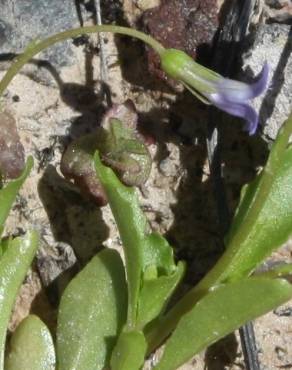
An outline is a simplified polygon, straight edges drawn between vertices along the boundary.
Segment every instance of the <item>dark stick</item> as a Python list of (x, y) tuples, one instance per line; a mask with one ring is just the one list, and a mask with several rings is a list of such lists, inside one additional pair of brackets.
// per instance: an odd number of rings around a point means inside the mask
[[(225, 22), (219, 32), (214, 58), (214, 67), (221, 73), (228, 75), (232, 73), (241, 44), (246, 34), (251, 13), (254, 6), (254, 0), (247, 0), (245, 1), (239, 0), (231, 3), (230, 9), (226, 10)], [(229, 228), (230, 222), (230, 216), (227, 201), (225, 187), (221, 172), (220, 139), (220, 133), (214, 123), (218, 120), (214, 118), (214, 109), (210, 108), (210, 118), (208, 124), (207, 147), (208, 157), (210, 169), (210, 173), (213, 181), (214, 191), (218, 214), (219, 225), (223, 236)], [(246, 370), (260, 370), (260, 369), (253, 325), (251, 321), (239, 329), (240, 336)], [(226, 62), (226, 54), (230, 56)], [(226, 53), (226, 45), (229, 51)]]
[(241, 327), (239, 331), (241, 340), (241, 344), (245, 361), (245, 365), (246, 365), (248, 369), (260, 369), (260, 367), (258, 359), (258, 352), (256, 344), (254, 329), (252, 322), (250, 322)]
[[(229, 225), (229, 210), (227, 205), (225, 188), (221, 173), (221, 166), (220, 149), (218, 143), (218, 130), (213, 125), (214, 120), (210, 120), (209, 123), (210, 134), (207, 138), (208, 157), (211, 175), (213, 180), (214, 192), (217, 205), (218, 217), (222, 237), (228, 229)], [(246, 370), (260, 370), (260, 369), (254, 331), (252, 322), (249, 322), (239, 329), (240, 336)], [(212, 116), (213, 109), (210, 116)]]

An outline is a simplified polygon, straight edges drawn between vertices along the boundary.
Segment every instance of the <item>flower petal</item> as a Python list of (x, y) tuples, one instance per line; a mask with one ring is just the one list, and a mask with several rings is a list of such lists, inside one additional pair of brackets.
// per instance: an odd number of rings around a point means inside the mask
[(250, 85), (252, 93), (252, 95), (248, 98), (251, 99), (252, 99), (262, 94), (266, 89), (268, 85), (268, 80), (270, 68), (267, 62), (265, 62), (261, 71), (256, 78), (256, 81), (252, 84)]
[(268, 64), (266, 61), (262, 69), (262, 70), (256, 78), (255, 82), (251, 84), (248, 84), (241, 82), (229, 79), (222, 78), (221, 80), (217, 82), (217, 89), (216, 93), (221, 95), (226, 101), (234, 102), (238, 102), (238, 103), (252, 99), (258, 96), (264, 92), (267, 87), (268, 82), (269, 68)]
[(224, 101), (218, 102), (214, 102), (213, 100), (213, 104), (220, 109), (230, 114), (244, 119), (247, 121), (245, 127), (246, 131), (248, 131), (250, 135), (252, 135), (256, 132), (259, 120), (259, 117), (255, 109), (247, 103), (232, 103)]

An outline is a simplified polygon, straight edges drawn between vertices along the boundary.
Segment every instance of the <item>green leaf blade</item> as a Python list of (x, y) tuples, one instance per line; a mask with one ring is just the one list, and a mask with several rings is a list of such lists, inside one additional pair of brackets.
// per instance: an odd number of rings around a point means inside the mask
[[(163, 237), (156, 233), (152, 233), (145, 217), (139, 205), (138, 197), (134, 189), (123, 185), (111, 169), (104, 166), (101, 162), (97, 152), (95, 155), (95, 164), (98, 177), (105, 191), (121, 237), (125, 254), (129, 299), (127, 326), (127, 330), (141, 329), (147, 320), (152, 320), (154, 315), (159, 313), (180, 280), (184, 270), (181, 265), (178, 269), (174, 261), (172, 249), (168, 243)], [(151, 312), (139, 312), (141, 288), (142, 288), (149, 272), (154, 274), (158, 278), (166, 277), (163, 285), (164, 289), (159, 288), (158, 284), (155, 284), (156, 293), (155, 298), (148, 294), (146, 298), (153, 301), (148, 303), (151, 308)], [(169, 277), (168, 284), (165, 283)]]
[(230, 260), (229, 266), (226, 273), (229, 279), (233, 279), (250, 274), (259, 264), (277, 248), (283, 244), (290, 236), (292, 232), (292, 148), (289, 142), (292, 132), (292, 114), (281, 128), (273, 145), (266, 165), (263, 170), (253, 183), (247, 186), (243, 195), (234, 219), (227, 239), (229, 243), (226, 261)]
[(74, 370), (72, 369), (93, 370), (104, 369), (108, 364), (110, 354), (114, 346), (116, 338), (126, 320), (127, 297), (125, 277), (122, 261), (118, 253), (114, 250), (106, 249), (101, 252), (91, 260), (81, 272), (70, 282), (63, 295), (61, 301), (58, 320), (57, 337), (57, 347), (58, 369), (61, 370)]
[(22, 321), (13, 334), (10, 344), (10, 349), (5, 361), (5, 370), (54, 370), (56, 361), (53, 341), (50, 332), (44, 323), (35, 315), (30, 315)]
[(281, 128), (276, 140), (273, 145), (266, 166), (254, 181), (243, 188), (241, 199), (229, 232), (226, 238), (226, 251), (211, 271), (201, 281), (192, 294), (195, 296), (197, 291), (206, 291), (211, 287), (227, 281), (234, 281), (250, 275), (270, 254), (288, 240), (292, 232), (292, 148), (289, 142), (292, 131), (292, 114)]
[(116, 346), (113, 352), (111, 360), (111, 370), (140, 370), (144, 362), (144, 357), (146, 352), (147, 346), (145, 338), (142, 332), (136, 331), (131, 332), (123, 332), (119, 338)]
[(4, 353), (6, 336), (6, 332), (11, 313), (15, 299), (21, 284), (25, 277), (35, 255), (38, 245), (38, 235), (34, 232), (28, 232), (24, 237), (20, 237), (10, 241), (8, 246), (0, 261), (0, 341), (0, 369), (3, 369)]
[(272, 309), (292, 298), (292, 287), (287, 281), (280, 279), (250, 278), (221, 286), (211, 292), (204, 297), (186, 314), (182, 318), (179, 322), (174, 332), (166, 344), (164, 352), (161, 361), (155, 368), (157, 370), (169, 370), (176, 369), (181, 365), (203, 349), (230, 333), (248, 321), (266, 313)]
[(3, 230), (4, 224), (8, 216), (9, 212), (16, 197), (20, 189), (30, 172), (33, 166), (33, 157), (28, 157), (25, 168), (22, 173), (20, 177), (16, 179), (9, 182), (5, 187), (0, 190), (0, 237), (1, 235), (1, 231)]
[(139, 300), (139, 305), (137, 321), (137, 325), (142, 328), (148, 323), (159, 316), (163, 312), (166, 307), (168, 300), (181, 280), (184, 274), (185, 270), (185, 266), (181, 261), (178, 265), (176, 270), (171, 274), (167, 276), (166, 275), (156, 278), (157, 279), (145, 280), (143, 281), (143, 285), (141, 289)]
[(122, 185), (111, 169), (103, 166), (97, 153), (96, 152), (94, 159), (97, 174), (106, 192), (109, 203), (120, 233), (123, 244), (125, 247), (125, 253), (127, 273), (129, 299), (128, 316), (129, 326), (135, 326), (136, 310), (140, 285), (141, 275), (143, 267), (142, 252), (143, 237), (146, 227), (146, 221), (140, 210), (137, 199), (135, 189)]
[[(235, 257), (230, 264), (227, 273), (229, 278), (233, 279), (248, 275), (267, 257), (287, 240), (292, 233), (292, 148), (288, 148), (283, 155), (281, 165), (274, 174), (274, 178), (269, 189), (269, 194), (262, 206), (252, 226), (243, 241), (237, 245), (237, 236), (232, 227), (231, 232), (230, 248), (234, 250)], [(248, 186), (246, 193), (256, 193), (261, 190), (253, 189), (258, 186), (257, 182)], [(235, 237), (232, 241), (232, 233)], [(236, 217), (235, 223), (239, 222)], [(238, 229), (243, 234), (239, 226)]]

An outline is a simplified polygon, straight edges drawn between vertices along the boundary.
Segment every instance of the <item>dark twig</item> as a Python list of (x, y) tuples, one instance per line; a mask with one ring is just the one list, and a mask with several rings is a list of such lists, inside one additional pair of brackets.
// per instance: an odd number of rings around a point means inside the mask
[[(217, 205), (219, 223), (222, 236), (227, 231), (229, 224), (229, 211), (226, 200), (226, 195), (225, 186), (221, 174), (221, 164), (220, 151), (218, 137), (218, 129), (211, 123), (215, 120), (211, 120), (209, 126), (210, 135), (207, 139), (208, 157), (211, 175), (213, 180), (215, 197)], [(239, 329), (245, 364), (247, 370), (260, 370), (258, 358), (258, 354), (255, 340), (255, 336), (252, 322), (250, 322)]]
[(256, 344), (254, 329), (252, 322), (250, 322), (241, 327), (239, 331), (241, 340), (241, 344), (244, 357), (246, 366), (250, 369), (260, 369), (260, 367), (257, 354), (258, 352)]
[[(103, 33), (99, 33), (98, 36), (98, 41), (100, 49), (100, 72), (101, 78), (100, 78), (102, 85), (102, 92), (104, 95), (106, 99), (107, 104), (109, 107), (112, 106), (111, 95), (110, 90), (107, 84), (108, 77), (107, 56), (106, 58), (105, 47), (105, 38)], [(96, 13), (96, 21), (98, 25), (102, 24), (101, 4), (100, 0), (94, 0), (94, 2)]]
[[(106, 52), (106, 39), (103, 33), (96, 34), (96, 38), (93, 42), (94, 46), (98, 46), (100, 61), (100, 78), (99, 78), (101, 85), (100, 95), (105, 98), (106, 103), (108, 107), (112, 107), (111, 93), (110, 89), (107, 83), (108, 77), (108, 70)], [(89, 4), (90, 6), (91, 19), (94, 25), (102, 25), (102, 17), (101, 0), (90, 0), (87, 4), (87, 10), (89, 10)], [(92, 64), (93, 58), (93, 50), (87, 50), (86, 54), (87, 70), (91, 72), (87, 76), (87, 83), (92, 85), (93, 81), (93, 68)], [(74, 0), (78, 18), (81, 26), (84, 27), (84, 22), (82, 13), (81, 4), (85, 5), (84, 4), (84, 0)]]
[[(98, 35), (98, 40), (100, 48), (100, 56), (101, 80), (106, 83), (107, 81), (108, 75), (106, 59), (105, 50), (105, 43), (104, 36), (101, 32)], [(94, 0), (96, 11), (97, 24), (100, 25), (102, 24), (102, 20), (101, 9), (100, 0)]]
[[(221, 29), (218, 37), (214, 59), (214, 67), (220, 72), (225, 75), (230, 75), (237, 58), (237, 54), (240, 49), (241, 44), (246, 34), (251, 13), (254, 6), (254, 0), (247, 0), (245, 1), (239, 0), (231, 3), (230, 7), (226, 13), (225, 22)], [(220, 133), (214, 122), (218, 121), (214, 116), (214, 109), (211, 108), (208, 126), (207, 147), (210, 170), (214, 188), (215, 199), (217, 204), (218, 218), (221, 232), (223, 236), (228, 229), (230, 224), (230, 216), (227, 201), (225, 187), (221, 172), (220, 141)], [(253, 325), (250, 321), (239, 330), (246, 369), (249, 370), (260, 370)], [(230, 56), (226, 62), (226, 48), (228, 48), (227, 54)]]

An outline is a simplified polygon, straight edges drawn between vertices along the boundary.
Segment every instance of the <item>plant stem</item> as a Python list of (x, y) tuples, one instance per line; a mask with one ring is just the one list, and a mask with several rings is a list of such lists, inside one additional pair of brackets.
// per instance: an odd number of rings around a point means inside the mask
[(131, 28), (112, 25), (96, 25), (94, 26), (82, 27), (66, 31), (59, 33), (39, 42), (32, 41), (31, 45), (30, 43), (24, 53), (19, 56), (8, 70), (0, 83), (0, 98), (11, 81), (14, 77), (25, 64), (37, 54), (42, 51), (56, 43), (85, 34), (104, 32), (116, 33), (125, 35), (139, 39), (147, 44), (151, 47), (160, 55), (164, 51), (164, 47), (158, 42), (150, 36), (144, 33)]

